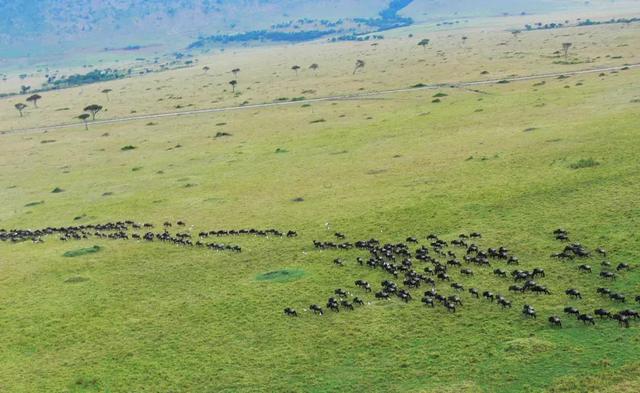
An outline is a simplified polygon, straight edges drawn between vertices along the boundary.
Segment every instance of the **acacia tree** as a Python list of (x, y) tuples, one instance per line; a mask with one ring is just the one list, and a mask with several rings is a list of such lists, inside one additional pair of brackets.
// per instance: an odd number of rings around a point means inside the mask
[(96, 104), (92, 104), (84, 108), (84, 111), (90, 113), (92, 117), (92, 120), (95, 121), (95, 118), (96, 114), (100, 112), (103, 108), (102, 106)]
[(300, 66), (296, 65), (295, 65), (290, 68), (294, 71), (295, 71), (297, 77), (298, 74), (298, 72), (301, 68)]
[(20, 113), (20, 117), (23, 117), (23, 112), (22, 112), (27, 106), (23, 103), (18, 103), (14, 105), (15, 107), (19, 112)]
[(210, 69), (210, 67), (209, 66), (205, 66), (202, 68), (205, 73), (207, 73)]
[(317, 70), (319, 69), (319, 65), (316, 63), (314, 63), (310, 65), (309, 69), (313, 70), (316, 74), (317, 76)]
[(37, 108), (37, 101), (41, 99), (42, 98), (41, 96), (37, 94), (34, 94), (32, 95), (25, 100), (28, 102), (33, 102), (34, 107)]
[(237, 80), (237, 76), (241, 70), (239, 69), (241, 68), (236, 68), (231, 71), (233, 74), (235, 79), (236, 78)]
[(90, 116), (89, 114), (85, 113), (82, 114), (77, 117), (77, 118), (81, 120), (84, 124), (85, 128), (85, 130), (88, 130), (88, 123), (87, 121)]
[(235, 88), (238, 82), (236, 81), (238, 80), (233, 80), (228, 83), (232, 86), (232, 90), (235, 94)]
[(357, 60), (355, 66), (353, 73), (354, 76), (359, 69), (363, 69), (365, 66), (365, 62), (362, 60)]
[(565, 61), (567, 60), (568, 52), (570, 48), (571, 48), (573, 44), (572, 43), (566, 42), (567, 43), (563, 43), (562, 46), (564, 53)]
[(112, 89), (108, 89), (110, 88), (102, 90), (102, 93), (106, 95), (108, 101), (110, 101), (109, 93), (113, 92), (112, 91)]
[(430, 44), (430, 39), (422, 39), (418, 44), (418, 46), (422, 46), (425, 51), (426, 51), (426, 47)]

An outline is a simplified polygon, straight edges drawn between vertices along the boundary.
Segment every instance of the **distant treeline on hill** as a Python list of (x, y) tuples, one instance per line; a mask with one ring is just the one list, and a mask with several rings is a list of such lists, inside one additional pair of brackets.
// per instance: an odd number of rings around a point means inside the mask
[(603, 21), (595, 21), (588, 19), (580, 21), (576, 24), (569, 24), (567, 20), (565, 23), (548, 23), (544, 24), (540, 23), (537, 23), (533, 25), (529, 24), (525, 25), (525, 29), (529, 31), (534, 30), (541, 30), (554, 29), (573, 26), (589, 26), (609, 24), (618, 24), (627, 23), (640, 22), (640, 17), (635, 17), (631, 18), (619, 18), (617, 19), (613, 18), (609, 20)]
[[(366, 40), (370, 38), (358, 38), (367, 34), (408, 26), (414, 23), (412, 18), (398, 16), (398, 12), (410, 4), (414, 0), (392, 0), (387, 8), (379, 13), (380, 18), (363, 18), (347, 19), (346, 21), (355, 23), (359, 28), (337, 28), (345, 25), (345, 20), (340, 20), (333, 22), (326, 20), (299, 19), (297, 25), (292, 21), (270, 26), (273, 30), (260, 30), (234, 34), (220, 34), (202, 37), (189, 45), (187, 49), (201, 49), (213, 44), (222, 44), (256, 42), (300, 42), (309, 41), (329, 36), (334, 36), (330, 41), (361, 40)], [(327, 29), (321, 30), (316, 28), (308, 30), (300, 30), (304, 25), (319, 24)], [(298, 30), (294, 31), (278, 31), (278, 29), (293, 28)], [(382, 36), (374, 36), (373, 37), (381, 40)]]
[(300, 42), (314, 40), (329, 35), (336, 34), (336, 30), (331, 29), (329, 30), (313, 30), (305, 31), (283, 32), (262, 30), (230, 35), (214, 35), (201, 38), (189, 45), (187, 49), (197, 49), (202, 48), (209, 44), (221, 44), (238, 43), (258, 41), (261, 42), (267, 41), (276, 42)]

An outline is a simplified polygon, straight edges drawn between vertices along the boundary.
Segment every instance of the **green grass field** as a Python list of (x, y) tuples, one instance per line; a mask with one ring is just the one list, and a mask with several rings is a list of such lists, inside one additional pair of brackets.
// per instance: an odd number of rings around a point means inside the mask
[[(606, 286), (626, 294), (629, 308), (640, 291), (640, 239), (638, 235), (640, 69), (619, 72), (484, 86), (478, 91), (448, 88), (393, 94), (372, 98), (154, 120), (45, 132), (10, 133), (0, 136), (0, 227), (5, 229), (76, 225), (130, 219), (141, 222), (186, 221), (190, 231), (255, 227), (298, 231), (298, 238), (230, 237), (220, 241), (242, 245), (243, 253), (219, 252), (154, 243), (97, 239), (63, 242), (49, 236), (44, 243), (0, 243), (0, 392), (517, 392), (635, 392), (640, 381), (640, 325), (636, 320), (627, 330), (608, 320), (589, 327), (561, 313), (564, 306), (573, 305), (588, 313), (600, 307), (616, 310), (624, 307), (596, 295), (600, 258), (588, 259), (595, 271), (592, 275), (577, 272), (578, 261), (560, 262), (548, 256), (563, 247), (550, 233), (560, 226), (589, 248), (606, 247), (613, 263), (629, 262), (636, 267)], [(507, 293), (512, 281), (495, 277), (491, 268), (474, 267), (475, 277), (464, 278), (453, 268), (454, 281), (503, 294), (515, 303), (512, 311), (462, 293), (465, 305), (454, 314), (419, 303), (424, 287), (414, 291), (414, 302), (378, 301), (354, 288), (354, 279), (366, 279), (377, 289), (389, 275), (359, 266), (354, 260), (364, 251), (317, 251), (311, 240), (333, 240), (334, 231), (345, 232), (350, 242), (374, 237), (388, 243), (435, 233), (450, 241), (462, 232), (482, 231), (481, 247), (507, 246), (521, 259), (521, 269), (545, 268), (551, 296)], [(471, 48), (468, 60), (456, 56), (456, 70), (468, 68), (468, 75), (448, 72), (447, 62), (433, 66), (442, 80), (475, 79), (485, 65), (471, 64), (474, 58), (489, 59), (503, 37), (490, 36), (491, 45)], [(312, 303), (324, 304), (335, 288), (347, 289), (369, 302), (362, 308), (318, 317), (303, 311)], [(620, 34), (618, 26), (587, 29), (593, 42), (620, 41), (626, 54), (620, 64), (636, 62), (640, 30), (632, 25)], [(125, 101), (153, 109), (154, 91), (146, 101), (143, 90), (150, 77), (116, 82), (133, 92), (116, 98), (115, 112), (125, 114)], [(561, 67), (537, 56), (541, 67), (524, 59), (504, 60), (501, 75), (544, 72)], [(82, 105), (78, 95), (94, 86), (51, 93), (47, 108)], [(257, 101), (298, 93), (305, 83), (282, 81), (252, 98)], [(429, 79), (394, 67), (384, 85), (404, 87)], [(360, 78), (345, 76), (344, 90), (379, 89), (369, 68)], [(4, 129), (20, 127), (15, 110), (3, 100), (0, 123)], [(176, 89), (186, 89), (184, 82), (199, 83), (200, 76), (164, 73)], [(29, 126), (67, 119), (33, 112), (25, 119)], [(538, 320), (525, 320), (519, 312), (525, 302), (537, 307)], [(563, 292), (571, 286), (582, 290), (583, 300), (571, 301)], [(549, 328), (546, 317), (556, 314), (563, 318), (563, 329)], [(536, 45), (562, 32), (536, 32)], [(282, 316), (284, 306), (298, 309), (299, 319)], [(606, 56), (611, 50), (594, 45), (593, 56)], [(331, 263), (337, 256), (347, 261), (343, 268)], [(444, 294), (454, 293), (446, 284), (437, 284)], [(334, 78), (320, 75), (317, 86)], [(407, 58), (411, 70), (420, 58)], [(370, 59), (372, 70), (385, 67)], [(321, 49), (309, 47), (310, 59)]]

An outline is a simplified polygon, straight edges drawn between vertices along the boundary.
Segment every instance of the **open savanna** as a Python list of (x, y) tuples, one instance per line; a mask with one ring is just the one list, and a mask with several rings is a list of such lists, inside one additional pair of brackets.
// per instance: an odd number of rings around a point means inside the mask
[[(85, 224), (128, 219), (143, 222), (185, 221), (194, 235), (203, 230), (255, 227), (298, 230), (298, 238), (229, 237), (219, 241), (241, 245), (244, 252), (236, 254), (153, 243), (97, 239), (63, 242), (49, 236), (44, 243), (0, 244), (0, 391), (13, 392), (340, 392), (353, 391), (374, 392), (635, 392), (640, 381), (638, 321), (627, 330), (608, 320), (589, 327), (561, 314), (567, 304), (591, 314), (594, 308), (622, 308), (595, 294), (600, 261), (592, 257), (593, 275), (578, 273), (577, 262), (560, 262), (548, 256), (564, 247), (550, 233), (560, 226), (590, 249), (605, 246), (613, 263), (629, 262), (636, 267), (606, 285), (629, 296), (640, 295), (640, 240), (638, 236), (640, 69), (618, 72), (483, 86), (480, 91), (451, 88), (405, 92), (358, 100), (343, 100), (192, 116), (83, 127), (46, 132), (8, 133), (0, 136), (0, 228), (34, 228)], [(420, 82), (478, 79), (485, 68), (491, 75), (528, 74), (632, 62), (638, 46), (639, 26), (631, 24), (524, 33), (515, 40), (508, 32), (471, 36), (465, 46), (444, 36), (425, 52), (411, 39), (370, 44), (256, 49), (256, 59), (241, 50), (234, 55), (255, 66), (240, 64), (240, 97), (224, 91), (234, 57), (207, 75), (197, 70), (185, 70), (49, 93), (20, 120), (9, 99), (1, 101), (1, 130), (70, 121), (68, 115), (99, 99), (109, 110), (98, 117), (167, 111), (179, 103), (202, 107), (264, 101), (303, 95), (301, 90), (313, 89), (320, 95), (406, 86)], [(311, 240), (332, 240), (334, 231), (344, 232), (350, 241), (375, 237), (388, 243), (435, 233), (448, 240), (469, 231), (483, 232), (482, 247), (507, 246), (521, 259), (520, 269), (545, 268), (551, 296), (507, 294), (510, 280), (496, 278), (489, 268), (473, 267), (476, 276), (466, 279), (453, 269), (453, 281), (503, 294), (515, 303), (512, 311), (462, 294), (465, 305), (454, 314), (425, 307), (417, 300), (425, 288), (414, 291), (414, 302), (378, 301), (354, 288), (353, 280), (366, 279), (376, 288), (388, 275), (358, 266), (354, 259), (365, 252), (315, 251)], [(303, 310), (313, 303), (324, 304), (335, 288), (347, 289), (369, 302), (363, 308), (316, 317)], [(594, 63), (566, 65), (548, 57), (567, 39), (577, 45), (570, 58), (594, 59)], [(318, 77), (305, 70), (296, 78), (289, 66), (313, 62), (321, 65)], [(526, 302), (538, 309), (538, 320), (523, 320), (519, 311)], [(262, 280), (261, 274), (283, 270), (294, 272), (288, 280)], [(582, 290), (584, 300), (570, 301), (562, 292), (571, 286)], [(100, 245), (97, 253), (65, 258), (66, 252)], [(563, 329), (549, 328), (545, 318), (553, 314), (563, 317)], [(359, 57), (368, 61), (364, 72), (351, 76), (353, 61)], [(282, 316), (284, 306), (297, 308), (300, 318)], [(343, 268), (331, 263), (338, 256), (347, 262)], [(437, 284), (442, 293), (453, 293), (447, 284)], [(100, 90), (112, 87), (109, 103)], [(445, 49), (446, 61), (434, 54)], [(168, 94), (184, 98), (169, 101)]]
[[(406, 88), (422, 83), (427, 84), (483, 80), (631, 64), (640, 62), (640, 23), (579, 27), (526, 32), (514, 37), (507, 29), (523, 28), (524, 24), (539, 21), (560, 21), (563, 17), (530, 16), (476, 20), (462, 28), (444, 29), (424, 24), (385, 33), (386, 39), (380, 41), (333, 43), (315, 42), (297, 45), (287, 45), (256, 48), (232, 48), (210, 55), (198, 56), (196, 67), (148, 74), (134, 78), (43, 93), (37, 110), (30, 106), (21, 119), (13, 104), (24, 101), (28, 96), (15, 96), (0, 100), (0, 132), (15, 129), (49, 126), (55, 124), (81, 122), (76, 118), (88, 104), (100, 104), (105, 108), (96, 118), (103, 119), (153, 113), (234, 106), (358, 93), (364, 91)], [(561, 52), (564, 41), (573, 43), (566, 60)], [(359, 58), (367, 64), (353, 76), (354, 65)], [(432, 40), (425, 50), (416, 44), (424, 38)], [(239, 81), (234, 93), (229, 84), (231, 80)], [(308, 68), (313, 63), (320, 65), (316, 72)], [(298, 74), (290, 68), (295, 65), (302, 67)], [(236, 77), (230, 71), (237, 68), (241, 69)], [(106, 89), (112, 90), (108, 96), (101, 92)], [(615, 15), (606, 14), (599, 17), (605, 19)], [(206, 66), (210, 68), (207, 73), (202, 68)]]
[[(215, 228), (270, 227), (298, 230), (296, 239), (231, 238), (226, 241), (243, 245), (242, 254), (229, 254), (165, 245), (93, 239), (64, 243), (50, 237), (44, 244), (0, 244), (0, 389), (7, 391), (472, 391), (632, 391), (638, 382), (638, 326), (623, 330), (610, 321), (588, 328), (566, 317), (564, 329), (550, 329), (543, 317), (560, 312), (569, 303), (586, 310), (599, 306), (616, 307), (595, 296), (597, 277), (577, 273), (575, 262), (562, 263), (548, 257), (562, 246), (551, 240), (550, 231), (561, 225), (588, 247), (606, 246), (613, 261), (637, 262), (640, 243), (637, 235), (638, 153), (638, 70), (554, 80), (493, 85), (480, 93), (445, 88), (440, 103), (432, 103), (434, 91), (402, 93), (373, 100), (325, 102), (306, 107), (284, 107), (193, 117), (90, 127), (44, 133), (4, 134), (0, 148), (1, 227), (33, 228), (129, 219), (154, 222), (183, 219), (196, 231)], [(484, 233), (483, 246), (506, 245), (522, 259), (522, 268), (545, 267), (552, 296), (512, 295), (514, 311), (501, 311), (497, 306), (465, 297), (466, 306), (453, 315), (415, 303), (374, 302), (356, 311), (315, 317), (301, 311), (312, 303), (323, 303), (336, 287), (354, 290), (352, 281), (361, 277), (377, 285), (387, 275), (358, 267), (354, 260), (361, 252), (314, 251), (310, 240), (329, 240), (338, 229), (354, 240), (373, 236), (388, 242), (435, 232), (447, 239), (472, 229)], [(474, 279), (453, 278), (467, 285), (505, 293), (509, 282), (494, 278), (489, 269), (477, 269)], [(611, 287), (629, 294), (640, 293), (638, 269), (625, 273)], [(304, 271), (296, 280), (282, 282), (258, 281), (259, 274), (284, 269)], [(526, 302), (535, 305), (541, 317), (536, 321), (522, 320), (518, 308)], [(73, 258), (63, 257), (64, 252), (94, 245), (102, 247), (101, 252)], [(582, 289), (585, 300), (572, 302), (561, 293), (570, 286)], [(283, 307), (294, 306), (303, 315), (295, 320), (281, 315)], [(595, 159), (597, 166), (572, 170), (571, 165), (583, 159)], [(348, 260), (345, 268), (336, 267), (330, 262), (339, 255)], [(219, 131), (232, 136), (214, 138)]]

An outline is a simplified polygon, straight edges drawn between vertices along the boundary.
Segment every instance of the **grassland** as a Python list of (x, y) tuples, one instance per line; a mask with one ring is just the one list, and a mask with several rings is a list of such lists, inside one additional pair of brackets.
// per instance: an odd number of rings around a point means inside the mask
[[(588, 328), (567, 317), (563, 329), (549, 329), (545, 319), (570, 303), (584, 310), (614, 305), (594, 295), (600, 280), (548, 256), (560, 247), (549, 234), (560, 225), (588, 247), (606, 246), (613, 262), (639, 263), (637, 195), (639, 191), (639, 70), (614, 73), (486, 86), (481, 92), (443, 87), (439, 103), (432, 102), (437, 91), (406, 92), (367, 100), (345, 100), (315, 104), (90, 127), (28, 134), (10, 133), (0, 136), (0, 227), (34, 228), (130, 219), (141, 221), (185, 220), (195, 231), (218, 228), (273, 227), (298, 230), (296, 239), (232, 238), (244, 247), (241, 254), (219, 253), (164, 245), (92, 239), (69, 243), (49, 239), (43, 244), (0, 244), (0, 392), (276, 391), (483, 392), (595, 391), (634, 392), (640, 379), (638, 323), (626, 330), (609, 321)], [(574, 69), (539, 54), (540, 47), (550, 56), (565, 39), (576, 42), (576, 58), (594, 60), (586, 65), (637, 63), (639, 27), (630, 25), (526, 33), (515, 42), (507, 32), (476, 32), (465, 46), (443, 34), (426, 54), (409, 39), (362, 45), (330, 46), (336, 55), (319, 75), (294, 76), (289, 64), (320, 62), (323, 47), (305, 46), (238, 53), (222, 59), (214, 76), (186, 70), (47, 94), (39, 108), (22, 119), (2, 100), (0, 129), (45, 125), (69, 120), (54, 108), (78, 108), (101, 97), (103, 87), (114, 88), (106, 116), (169, 110), (169, 93), (197, 107), (299, 96), (311, 88), (319, 95), (406, 86), (420, 82), (476, 79), (485, 68), (491, 77)], [(552, 296), (510, 295), (516, 307), (511, 311), (465, 297), (466, 305), (454, 315), (414, 303), (374, 302), (356, 311), (315, 317), (301, 311), (312, 303), (323, 303), (337, 287), (352, 289), (357, 277), (377, 284), (388, 276), (359, 267), (354, 260), (361, 252), (314, 251), (311, 240), (329, 240), (337, 229), (353, 240), (374, 236), (388, 242), (435, 232), (448, 239), (473, 229), (483, 233), (482, 246), (507, 245), (521, 259), (523, 268), (544, 267)], [(476, 269), (476, 276), (463, 283), (507, 294), (509, 282), (494, 277), (488, 269)], [(242, 96), (221, 92), (228, 68), (241, 62)], [(640, 269), (634, 269), (609, 286), (630, 295), (640, 293)], [(523, 303), (534, 304), (541, 317), (536, 321), (522, 320), (518, 311)], [(569, 285), (583, 290), (584, 300), (571, 302), (562, 293)], [(366, 72), (351, 76), (353, 58), (366, 58)], [(63, 254), (99, 245), (99, 252), (68, 258)], [(285, 318), (280, 312), (288, 305), (300, 310), (301, 318)], [(330, 263), (338, 255), (348, 260), (342, 269)], [(447, 60), (434, 57), (439, 48), (445, 51)]]

